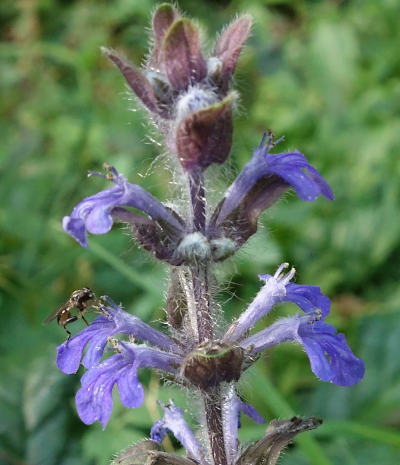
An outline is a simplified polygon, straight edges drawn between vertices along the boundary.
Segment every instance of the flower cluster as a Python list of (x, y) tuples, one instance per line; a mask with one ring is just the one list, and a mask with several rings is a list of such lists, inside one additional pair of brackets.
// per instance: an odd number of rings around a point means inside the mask
[[(253, 156), (229, 188), (211, 216), (204, 230), (193, 232), (193, 226), (190, 220), (184, 219), (173, 208), (167, 207), (138, 185), (130, 183), (110, 165), (105, 165), (107, 176), (100, 173), (89, 174), (104, 177), (116, 185), (112, 188), (102, 191), (85, 199), (75, 207), (71, 214), (63, 218), (63, 228), (84, 247), (88, 246), (87, 233), (102, 234), (109, 232), (114, 222), (124, 222), (130, 225), (137, 242), (159, 259), (173, 265), (186, 265), (195, 260), (211, 259), (215, 261), (221, 261), (234, 254), (257, 229), (257, 221), (261, 213), (275, 202), (292, 186), (301, 200), (314, 201), (320, 194), (333, 201), (333, 193), (324, 179), (299, 151), (275, 154), (268, 153), (274, 145), (271, 136), (265, 133), (260, 144), (254, 151)], [(125, 207), (132, 207), (147, 215), (146, 217), (135, 213)]]
[[(146, 324), (136, 317), (126, 312), (105, 296), (100, 307), (102, 313), (84, 330), (58, 347), (57, 365), (66, 374), (74, 373), (78, 370), (84, 349), (89, 346), (81, 362), (87, 371), (82, 378), (82, 386), (77, 395), (76, 400), (79, 415), (86, 424), (99, 420), (105, 428), (112, 410), (111, 388), (116, 384), (123, 404), (128, 407), (139, 407), (143, 400), (143, 389), (137, 378), (137, 370), (141, 367), (150, 367), (174, 375), (179, 383), (206, 390), (218, 383), (239, 379), (243, 371), (248, 368), (255, 359), (254, 355), (268, 348), (284, 342), (291, 341), (302, 345), (310, 361), (312, 370), (320, 379), (344, 386), (354, 385), (364, 376), (364, 363), (353, 355), (342, 334), (337, 334), (334, 327), (324, 322), (329, 313), (330, 302), (317, 286), (299, 285), (290, 282), (295, 270), (283, 274), (286, 263), (280, 266), (274, 276), (260, 275), (265, 283), (255, 298), (238, 319), (234, 321), (220, 340), (208, 341), (208, 345), (188, 344), (185, 338), (175, 340)], [(302, 310), (303, 314), (280, 319), (270, 326), (249, 336), (248, 331), (279, 302), (292, 302)], [(147, 344), (111, 340), (116, 353), (100, 362), (108, 340), (120, 334), (126, 334)], [(198, 381), (196, 371), (201, 366), (201, 377)], [(235, 410), (248, 412), (242, 406)], [(214, 366), (220, 362), (219, 368)]]
[[(302, 346), (309, 359), (312, 371), (320, 380), (350, 387), (364, 376), (364, 364), (352, 352), (342, 334), (325, 321), (330, 311), (330, 301), (317, 286), (294, 284), (295, 270), (286, 263), (280, 265), (274, 275), (259, 275), (263, 285), (249, 306), (223, 332), (216, 326), (214, 316), (217, 308), (209, 291), (211, 264), (232, 256), (256, 232), (259, 215), (275, 203), (291, 187), (302, 201), (315, 201), (319, 195), (333, 201), (332, 189), (301, 152), (271, 153), (278, 142), (269, 133), (265, 134), (248, 162), (211, 212), (206, 208), (205, 169), (213, 163), (222, 164), (229, 154), (232, 134), (232, 112), (236, 93), (230, 89), (232, 76), (241, 50), (250, 30), (251, 18), (242, 15), (221, 33), (211, 57), (205, 59), (201, 50), (200, 35), (195, 25), (168, 3), (156, 8), (152, 24), (154, 48), (144, 68), (134, 66), (113, 50), (103, 49), (105, 53), (118, 68), (159, 129), (168, 150), (179, 160), (187, 187), (190, 208), (182, 212), (164, 204), (138, 185), (130, 183), (110, 165), (105, 165), (106, 174), (90, 173), (107, 179), (115, 185), (83, 200), (63, 220), (63, 229), (84, 247), (88, 246), (87, 234), (107, 234), (115, 222), (128, 223), (138, 244), (171, 267), (170, 280), (166, 307), (170, 334), (159, 331), (126, 312), (108, 297), (102, 297), (96, 304), (99, 315), (88, 327), (58, 347), (57, 365), (65, 374), (75, 373), (81, 364), (87, 369), (75, 398), (78, 414), (84, 423), (100, 422), (104, 428), (109, 420), (113, 405), (112, 390), (117, 387), (122, 404), (129, 408), (140, 407), (145, 394), (138, 377), (138, 368), (147, 367), (157, 370), (202, 399), (204, 408), (198, 419), (208, 437), (201, 441), (185, 421), (184, 412), (171, 401), (168, 405), (160, 404), (165, 414), (151, 429), (151, 439), (143, 441), (125, 451), (122, 458), (157, 456), (160, 462), (153, 463), (221, 465), (257, 463), (272, 454), (277, 457), (281, 449), (298, 433), (317, 427), (321, 422), (314, 418), (273, 421), (264, 438), (242, 453), (237, 434), (242, 413), (259, 423), (265, 422), (257, 411), (238, 396), (236, 383), (264, 350), (285, 342), (292, 342)], [(280, 302), (290, 302), (300, 310), (298, 314), (276, 320), (272, 325), (255, 332), (253, 327)], [(172, 433), (187, 451), (187, 459), (162, 452), (160, 444), (167, 433)]]

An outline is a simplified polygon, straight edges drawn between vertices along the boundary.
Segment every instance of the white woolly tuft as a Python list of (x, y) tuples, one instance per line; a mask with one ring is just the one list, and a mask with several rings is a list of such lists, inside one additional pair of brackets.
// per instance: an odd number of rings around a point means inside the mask
[(211, 255), (211, 248), (210, 244), (208, 240), (204, 235), (199, 232), (193, 232), (185, 236), (180, 243), (177, 250), (178, 256), (182, 257), (189, 262), (203, 262), (210, 259)]
[(207, 88), (196, 85), (188, 88), (187, 92), (180, 96), (177, 102), (176, 107), (176, 115), (177, 123), (189, 114), (199, 110), (205, 108), (218, 102), (218, 98), (212, 88)]

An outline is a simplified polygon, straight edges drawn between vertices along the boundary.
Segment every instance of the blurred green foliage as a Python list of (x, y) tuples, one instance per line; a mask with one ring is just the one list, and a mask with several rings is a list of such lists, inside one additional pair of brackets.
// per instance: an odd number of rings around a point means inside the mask
[[(239, 313), (259, 288), (257, 273), (270, 272), (284, 260), (296, 265), (299, 283), (319, 284), (334, 302), (329, 321), (345, 333), (354, 352), (366, 360), (367, 374), (361, 384), (349, 389), (321, 383), (312, 375), (305, 354), (291, 344), (274, 349), (245, 376), (241, 390), (266, 418), (319, 414), (326, 421), (322, 427), (298, 440), (280, 462), (286, 465), (370, 464), (391, 465), (400, 461), (400, 165), (398, 161), (400, 146), (400, 4), (399, 0), (297, 1), (258, 0), (210, 1), (181, 0), (180, 7), (199, 22), (210, 45), (221, 27), (239, 12), (248, 10), (255, 18), (253, 33), (241, 58), (235, 83), (241, 95), (235, 126), (234, 144), (229, 167), (209, 172), (217, 181), (216, 199), (247, 159), (266, 127), (287, 138), (278, 149), (299, 148), (330, 183), (337, 197), (334, 203), (321, 198), (313, 203), (302, 203), (292, 193), (263, 216), (259, 232), (236, 258), (217, 271), (224, 290), (218, 296), (228, 319)], [(81, 248), (61, 230), (60, 221), (80, 199), (105, 187), (102, 179), (85, 179), (87, 170), (99, 170), (106, 161), (162, 199), (169, 199), (167, 164), (160, 147), (151, 142), (152, 129), (146, 122), (144, 112), (129, 98), (122, 78), (98, 52), (101, 45), (116, 47), (138, 64), (144, 59), (148, 38), (145, 30), (155, 3), (149, 0), (1, 0), (0, 5), (0, 86), (1, 90), (0, 165), (0, 294), (1, 316), (0, 339), (0, 465), (105, 465), (111, 454), (148, 434), (150, 424), (159, 416), (154, 399), (173, 397), (183, 405), (185, 395), (172, 388), (159, 387), (157, 378), (145, 372), (141, 375), (149, 393), (140, 411), (123, 409), (116, 397), (116, 407), (105, 433), (96, 425), (87, 428), (76, 416), (72, 399), (80, 378), (59, 373), (55, 366), (55, 346), (65, 339), (62, 328), (41, 326), (41, 321), (76, 289), (88, 285), (99, 294), (107, 294), (147, 321), (163, 319), (163, 296), (166, 280), (165, 267), (149, 259), (118, 226), (107, 236), (91, 237), (88, 251)], [(241, 433), (244, 440), (258, 439), (264, 429), (244, 421)], [(272, 317), (294, 311), (292, 307), (281, 307)]]

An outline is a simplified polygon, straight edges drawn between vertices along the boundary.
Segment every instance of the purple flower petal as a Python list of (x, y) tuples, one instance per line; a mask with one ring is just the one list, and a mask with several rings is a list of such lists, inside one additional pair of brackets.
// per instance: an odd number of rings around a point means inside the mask
[(328, 297), (321, 293), (320, 287), (309, 285), (298, 285), (290, 282), (286, 287), (286, 294), (285, 301), (293, 302), (305, 312), (314, 311), (320, 309), (324, 318), (329, 314), (330, 308), (330, 300)]
[(299, 338), (309, 358), (311, 364), (311, 368), (315, 375), (324, 381), (329, 381), (341, 386), (350, 386), (355, 384), (361, 380), (364, 376), (365, 368), (363, 361), (354, 355), (348, 345), (344, 335), (336, 333), (336, 329), (330, 325), (321, 321), (308, 326), (304, 324), (299, 327)]
[(85, 224), (81, 218), (74, 218), (69, 216), (65, 216), (62, 221), (62, 226), (65, 231), (76, 240), (82, 247), (86, 248), (88, 247)]
[(242, 401), (240, 401), (240, 412), (244, 414), (256, 423), (260, 424), (264, 424), (265, 423), (265, 419), (260, 415), (254, 407), (249, 404)]
[(149, 367), (175, 373), (176, 367), (181, 360), (177, 356), (156, 350), (143, 345), (119, 343), (117, 349), (121, 352), (112, 356), (101, 363), (89, 369), (83, 376), (81, 380), (82, 386), (76, 396), (76, 404), (78, 413), (84, 424), (90, 424), (96, 421), (100, 422), (104, 429), (110, 417), (113, 405), (112, 394), (113, 385), (117, 384), (122, 404), (130, 408), (136, 408), (142, 404), (144, 396), (143, 388), (137, 377), (137, 369), (141, 367)]
[(139, 381), (136, 371), (133, 369), (134, 365), (133, 365), (127, 369), (123, 376), (119, 377), (117, 381), (118, 391), (119, 389), (120, 399), (122, 404), (129, 408), (137, 408), (142, 404), (144, 396), (144, 392), (141, 384)]
[(354, 355), (348, 345), (343, 334), (337, 334), (335, 327), (321, 321), (323, 313), (319, 310), (304, 315), (281, 319), (269, 327), (245, 339), (240, 345), (245, 349), (250, 349), (257, 353), (269, 347), (288, 341), (298, 342), (303, 346), (309, 358), (312, 370), (317, 377), (324, 381), (329, 381), (342, 386), (350, 386), (360, 381), (364, 374), (365, 369), (363, 361)]
[(150, 343), (161, 349), (180, 353), (181, 349), (166, 335), (155, 329), (143, 322), (138, 318), (126, 312), (120, 307), (115, 304), (111, 299), (105, 297), (107, 304), (100, 307), (104, 314), (98, 317), (87, 327), (78, 334), (58, 347), (57, 364), (60, 370), (67, 374), (75, 373), (78, 370), (81, 358), (86, 345), (91, 343), (82, 361), (83, 365), (87, 368), (90, 368), (99, 362), (103, 354), (108, 338), (116, 334), (127, 334), (132, 335), (136, 338)]
[(172, 401), (168, 405), (160, 404), (164, 411), (164, 415), (163, 419), (157, 421), (152, 427), (150, 436), (153, 441), (161, 442), (165, 436), (169, 431), (173, 433), (176, 438), (184, 447), (189, 455), (200, 463), (206, 463), (204, 457), (204, 452), (201, 446), (195, 437), (192, 431), (184, 419), (183, 410), (175, 406)]
[[(178, 235), (182, 233), (183, 229), (182, 223), (178, 220), (178, 216), (162, 204), (154, 197), (138, 185), (128, 183), (124, 177), (111, 167), (109, 169), (111, 173), (110, 178), (116, 185), (109, 189), (100, 192), (85, 199), (76, 206), (70, 216), (63, 217), (63, 229), (75, 239), (84, 247), (87, 247), (87, 242), (86, 231), (95, 234), (104, 234), (110, 231), (114, 221), (113, 216), (113, 210), (119, 207), (129, 206), (138, 209), (147, 214), (154, 220), (167, 225), (172, 229), (176, 230)], [(120, 207), (116, 217), (120, 217)]]
[(96, 330), (94, 326), (93, 327), (94, 322), (78, 334), (69, 340), (57, 347), (57, 365), (60, 370), (66, 374), (70, 374), (74, 373), (78, 370), (84, 349), (93, 336)]
[(88, 369), (97, 364), (100, 360), (102, 356), (109, 337), (113, 335), (109, 329), (108, 324), (107, 327), (103, 329), (98, 330), (96, 334), (91, 338), (90, 343), (84, 356), (82, 360), (82, 365)]
[(150, 436), (153, 441), (160, 443), (164, 440), (165, 436), (168, 434), (168, 430), (165, 426), (164, 420), (158, 420), (152, 425)]
[[(91, 424), (98, 420), (101, 423), (104, 429), (111, 415), (113, 405), (112, 392), (113, 387), (118, 378), (126, 373), (126, 367), (129, 366), (129, 360), (119, 354), (116, 354), (99, 365), (93, 368), (82, 377), (82, 387), (77, 393), (75, 398), (78, 413), (82, 421), (86, 424)], [(138, 398), (139, 399), (142, 392), (141, 390)]]
[(313, 201), (321, 194), (330, 200), (333, 200), (334, 196), (329, 186), (317, 170), (309, 164), (304, 155), (297, 151), (290, 153), (284, 153), (275, 155), (269, 154), (264, 154), (265, 161), (268, 167), (268, 171), (272, 174), (276, 174), (293, 187), (300, 199), (304, 201)]

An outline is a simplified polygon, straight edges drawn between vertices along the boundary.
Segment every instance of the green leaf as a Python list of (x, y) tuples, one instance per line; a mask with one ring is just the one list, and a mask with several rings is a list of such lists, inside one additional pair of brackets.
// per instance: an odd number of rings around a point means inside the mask
[(23, 410), (26, 427), (31, 432), (41, 427), (41, 425), (49, 416), (53, 415), (59, 409), (60, 405), (62, 410), (63, 397), (69, 391), (68, 387), (71, 383), (72, 379), (67, 377), (62, 373), (55, 369), (54, 361), (54, 357), (43, 357), (33, 362), (25, 376), (25, 386), (23, 396)]
[(61, 456), (68, 438), (67, 430), (68, 420), (68, 412), (64, 409), (53, 411), (51, 416), (41, 422), (40, 426), (31, 431), (27, 439), (26, 448), (26, 460), (31, 465), (54, 465)]
[(400, 432), (392, 427), (392, 429), (380, 427), (380, 428), (374, 426), (348, 421), (341, 421), (327, 420), (316, 434), (327, 435), (331, 435), (337, 437), (341, 436), (348, 437), (359, 437), (364, 440), (380, 442), (383, 443), (400, 448)]

